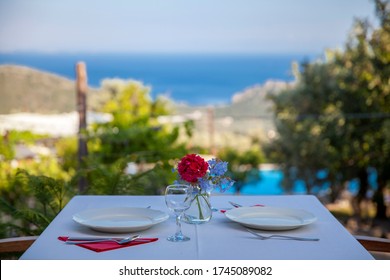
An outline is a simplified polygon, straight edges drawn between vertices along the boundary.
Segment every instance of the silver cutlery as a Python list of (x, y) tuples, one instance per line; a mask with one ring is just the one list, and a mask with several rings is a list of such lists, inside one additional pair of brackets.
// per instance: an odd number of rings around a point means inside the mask
[(318, 241), (321, 239), (317, 238), (309, 238), (299, 237), (284, 235), (279, 235), (275, 234), (269, 235), (263, 235), (256, 232), (252, 230), (248, 229), (246, 230), (263, 240), (265, 240), (273, 238), (289, 240), (306, 241)]
[(233, 207), (238, 208), (243, 206), (239, 204), (231, 201), (229, 201), (229, 202)]
[(117, 243), (118, 244), (125, 244), (140, 238), (140, 235), (133, 235), (135, 236), (131, 236), (123, 238), (99, 238), (93, 237), (95, 238), (89, 237), (72, 237), (68, 238), (65, 242), (67, 244), (76, 245), (74, 244), (79, 244), (96, 243), (106, 241), (112, 241)]
[[(229, 202), (233, 207), (238, 208), (243, 207), (243, 205), (230, 201)], [(260, 204), (256, 204), (251, 206), (262, 206), (262, 207), (266, 205)]]

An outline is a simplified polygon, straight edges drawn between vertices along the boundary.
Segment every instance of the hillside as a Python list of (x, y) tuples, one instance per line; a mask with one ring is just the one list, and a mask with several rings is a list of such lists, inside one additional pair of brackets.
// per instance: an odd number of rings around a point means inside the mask
[[(210, 112), (209, 107), (197, 107), (180, 104), (176, 104), (176, 114), (181, 115), (185, 118), (195, 119), (195, 130), (193, 141), (197, 143), (210, 143), (211, 136), (218, 145), (230, 145), (234, 143), (238, 146), (245, 147), (249, 145), (252, 137), (266, 140), (271, 138), (274, 131), (274, 126), (271, 108), (271, 102), (266, 98), (267, 92), (280, 92), (292, 85), (279, 81), (269, 81), (262, 85), (255, 85), (235, 94), (229, 105), (213, 107), (213, 123), (211, 124)], [(23, 113), (27, 116), (26, 113), (32, 113), (44, 115), (51, 114), (54, 118), (56, 113), (64, 116), (76, 111), (76, 99), (75, 82), (66, 78), (56, 75), (21, 66), (7, 65), (0, 66), (0, 115), (5, 115), (17, 113)], [(98, 89), (90, 88), (88, 92), (88, 111), (98, 111), (99, 105), (107, 99), (107, 94)], [(11, 125), (10, 116), (3, 116), (1, 123)], [(214, 131), (214, 136), (210, 135), (212, 126)], [(25, 118), (33, 120), (31, 116)], [(20, 114), (14, 116), (20, 118)], [(30, 128), (33, 124), (28, 124)]]
[[(239, 149), (247, 147), (251, 144), (253, 137), (265, 141), (270, 140), (275, 134), (274, 122), (271, 101), (267, 99), (267, 94), (271, 92), (276, 94), (294, 85), (280, 81), (269, 81), (262, 85), (255, 85), (235, 94), (232, 98), (230, 105), (211, 107), (193, 107), (184, 105), (178, 106), (178, 114), (194, 119), (196, 127), (193, 137), (194, 143), (203, 143), (207, 145), (212, 141), (218, 146), (233, 146)], [(211, 118), (210, 109), (212, 109), (213, 114), (213, 124), (210, 123)]]
[[(7, 114), (21, 112), (52, 114), (72, 112), (76, 110), (76, 99), (75, 82), (69, 79), (49, 73), (22, 66), (10, 65), (0, 65), (0, 114)], [(98, 90), (94, 89), (90, 89), (88, 93), (88, 104), (91, 109), (96, 103)]]
[(267, 99), (267, 93), (278, 93), (293, 85), (282, 81), (276, 81), (268, 80), (265, 84), (252, 86), (236, 94), (232, 97), (232, 101), (230, 105), (225, 107), (216, 108), (216, 117), (229, 116), (235, 120), (236, 125), (235, 130), (238, 131), (248, 131), (252, 127), (258, 127), (265, 131), (273, 130), (274, 126), (273, 121), (272, 105), (271, 101)]

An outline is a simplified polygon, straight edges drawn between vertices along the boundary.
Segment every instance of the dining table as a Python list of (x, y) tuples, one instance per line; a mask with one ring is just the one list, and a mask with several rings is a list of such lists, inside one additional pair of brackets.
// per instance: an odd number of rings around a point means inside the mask
[[(243, 195), (213, 194), (210, 199), (213, 211), (211, 220), (205, 223), (199, 224), (181, 223), (182, 233), (190, 237), (190, 241), (180, 242), (169, 242), (166, 238), (176, 232), (175, 215), (168, 209), (163, 195), (75, 195), (52, 221), (31, 246), (19, 259), (24, 260), (373, 260), (372, 256), (335, 217), (315, 195)], [(251, 228), (262, 235), (281, 234), (298, 237), (315, 238), (315, 241), (303, 241), (274, 238), (263, 240), (248, 231), (248, 225), (232, 219), (228, 216), (235, 208), (228, 202), (234, 202), (244, 207), (248, 210), (267, 209), (277, 209), (289, 212), (303, 211), (312, 215), (313, 219), (306, 223), (289, 228)], [(148, 209), (160, 212), (167, 217), (145, 228), (130, 232), (115, 231), (109, 232), (86, 225), (76, 219), (80, 213), (87, 211), (97, 211), (110, 213), (114, 209)], [(64, 241), (68, 236), (87, 237), (124, 237), (136, 234), (154, 241), (134, 246), (126, 246), (111, 250), (97, 252), (81, 246), (68, 244)]]

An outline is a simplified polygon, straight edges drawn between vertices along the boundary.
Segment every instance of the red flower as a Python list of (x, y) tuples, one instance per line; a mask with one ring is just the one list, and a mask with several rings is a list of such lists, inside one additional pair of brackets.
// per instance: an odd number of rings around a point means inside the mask
[(193, 183), (197, 182), (199, 178), (203, 177), (206, 173), (208, 169), (208, 163), (201, 157), (195, 154), (189, 154), (187, 155), (181, 159), (178, 165), (178, 172), (181, 178), (186, 181), (192, 183)]

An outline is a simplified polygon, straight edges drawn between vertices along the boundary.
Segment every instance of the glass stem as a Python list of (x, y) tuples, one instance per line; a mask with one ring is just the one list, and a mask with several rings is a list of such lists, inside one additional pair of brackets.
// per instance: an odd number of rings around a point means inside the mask
[(182, 236), (181, 225), (181, 214), (183, 213), (180, 213), (176, 215), (176, 231), (175, 235), (178, 236)]

